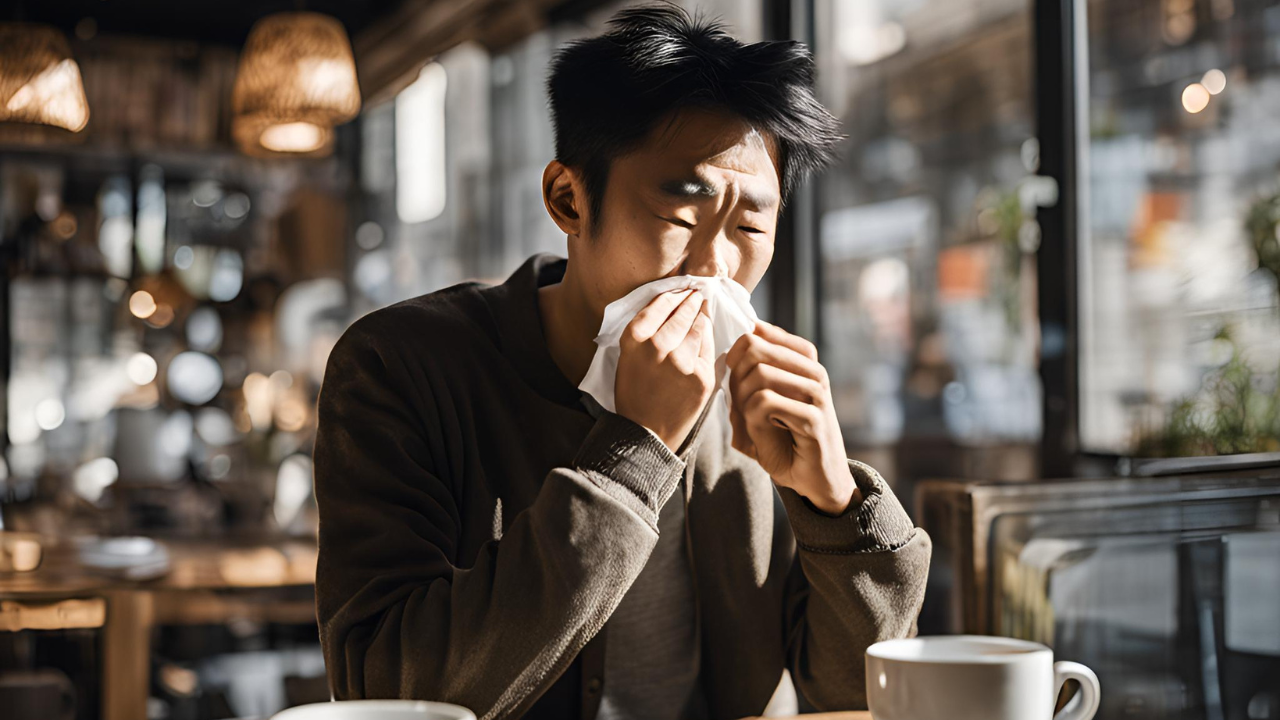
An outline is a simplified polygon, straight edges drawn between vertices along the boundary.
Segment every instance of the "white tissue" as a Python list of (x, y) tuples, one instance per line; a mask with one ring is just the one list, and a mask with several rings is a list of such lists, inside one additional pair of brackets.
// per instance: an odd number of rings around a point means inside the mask
[(616, 412), (615, 385), (621, 335), (632, 319), (660, 293), (691, 288), (699, 290), (707, 301), (713, 330), (717, 382), (723, 391), (726, 409), (729, 401), (729, 380), (725, 356), (739, 337), (753, 331), (758, 318), (750, 302), (750, 293), (742, 286), (729, 277), (691, 276), (666, 277), (643, 285), (605, 307), (603, 322), (596, 338), (597, 351), (579, 388), (588, 393), (607, 411)]

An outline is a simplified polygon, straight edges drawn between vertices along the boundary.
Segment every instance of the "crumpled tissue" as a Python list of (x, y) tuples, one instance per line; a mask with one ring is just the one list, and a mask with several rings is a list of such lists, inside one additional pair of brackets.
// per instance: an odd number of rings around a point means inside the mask
[(759, 318), (750, 303), (750, 293), (730, 277), (685, 275), (659, 279), (641, 286), (606, 306), (600, 331), (595, 339), (597, 351), (579, 389), (590, 394), (600, 406), (611, 412), (616, 412), (615, 385), (621, 335), (632, 319), (660, 293), (695, 288), (702, 293), (707, 302), (713, 330), (717, 383), (722, 390), (726, 409), (729, 405), (729, 375), (725, 356), (738, 338), (753, 331)]

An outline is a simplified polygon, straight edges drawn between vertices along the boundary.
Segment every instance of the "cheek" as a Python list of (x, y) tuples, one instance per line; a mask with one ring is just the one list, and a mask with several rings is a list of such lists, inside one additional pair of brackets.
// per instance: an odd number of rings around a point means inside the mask
[(609, 301), (619, 298), (639, 286), (668, 275), (682, 262), (689, 240), (687, 231), (664, 222), (646, 217), (643, 213), (617, 215), (593, 240), (591, 272), (595, 284)]
[(740, 260), (734, 279), (749, 290), (753, 290), (759, 282), (770, 264), (774, 250), (774, 240), (771, 236), (754, 241), (747, 241), (739, 244)]

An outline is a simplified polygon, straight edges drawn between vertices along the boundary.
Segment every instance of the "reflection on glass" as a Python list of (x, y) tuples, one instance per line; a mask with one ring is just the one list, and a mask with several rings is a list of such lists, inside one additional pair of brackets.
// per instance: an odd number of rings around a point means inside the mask
[(822, 282), (823, 360), (831, 374), (835, 402), (850, 443), (891, 444), (908, 436), (949, 438), (963, 443), (1036, 442), (1040, 432), (1040, 387), (1036, 367), (1035, 251), (1040, 240), (1034, 209), (1054, 193), (1035, 177), (1039, 152), (1031, 132), (1031, 4), (1025, 0), (914, 0), (910, 2), (819, 0), (815, 3), (820, 98), (840, 118), (847, 136), (839, 163), (817, 182)]
[(1280, 451), (1280, 319), (1277, 274), (1280, 270), (1280, 243), (1275, 236), (1280, 213), (1280, 38), (1280, 7), (1273, 3), (1165, 1), (1157, 4), (1094, 0), (1088, 3), (1089, 78), (1086, 215), (1081, 233), (1081, 437), (1086, 449), (1140, 456), (1190, 456)]

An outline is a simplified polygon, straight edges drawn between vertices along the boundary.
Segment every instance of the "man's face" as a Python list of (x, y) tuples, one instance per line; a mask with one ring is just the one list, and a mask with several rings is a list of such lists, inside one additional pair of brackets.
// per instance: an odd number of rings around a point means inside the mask
[(729, 276), (750, 290), (755, 288), (771, 261), (780, 202), (779, 172), (774, 143), (745, 122), (730, 115), (686, 109), (659, 123), (640, 148), (613, 161), (608, 175), (600, 222), (570, 238), (570, 256), (594, 301), (600, 308), (641, 285), (671, 275)]

